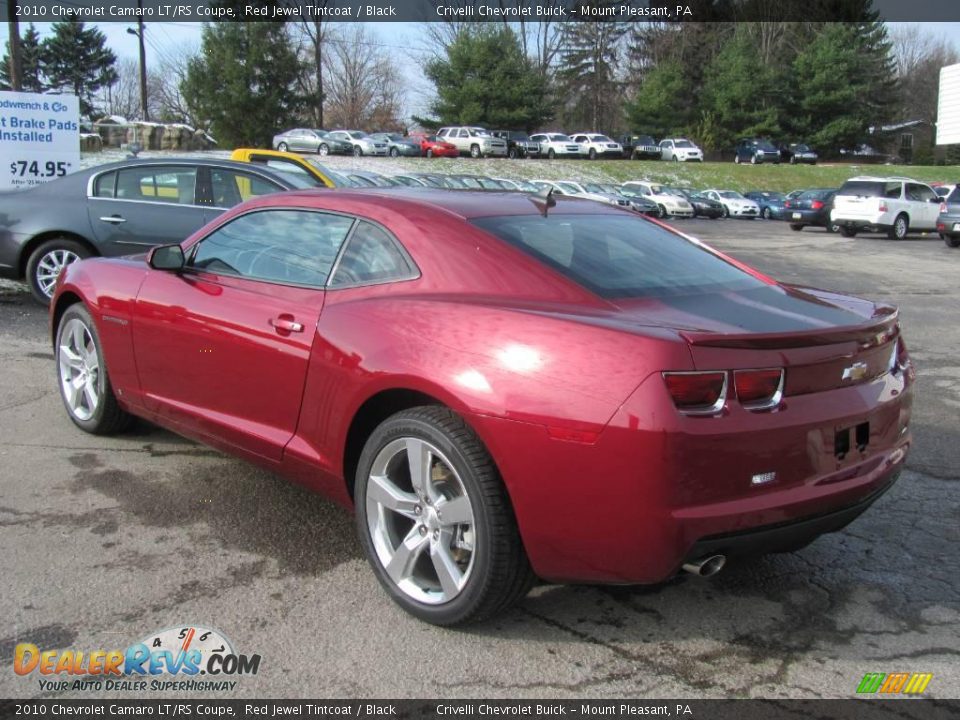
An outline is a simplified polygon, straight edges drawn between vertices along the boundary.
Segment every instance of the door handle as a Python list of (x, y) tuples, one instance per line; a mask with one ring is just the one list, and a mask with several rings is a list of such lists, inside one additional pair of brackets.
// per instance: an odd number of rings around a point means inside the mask
[(111, 216), (103, 216), (99, 218), (102, 221), (114, 224), (119, 224), (127, 222), (124, 218), (118, 215), (113, 215)]
[(269, 321), (271, 325), (279, 332), (302, 332), (304, 328), (303, 324), (295, 321), (289, 316), (282, 315)]

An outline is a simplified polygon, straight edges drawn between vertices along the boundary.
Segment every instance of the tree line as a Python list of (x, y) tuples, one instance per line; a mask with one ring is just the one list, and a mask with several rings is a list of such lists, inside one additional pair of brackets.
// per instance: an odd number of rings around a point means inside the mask
[[(150, 117), (207, 128), (222, 145), (267, 144), (275, 133), (293, 125), (401, 130), (412, 120), (428, 128), (448, 123), (527, 130), (560, 129), (690, 136), (708, 151), (729, 151), (739, 137), (756, 135), (809, 142), (826, 155), (866, 140), (867, 128), (899, 120), (936, 120), (938, 68), (960, 60), (954, 47), (914, 25), (890, 33), (864, 0), (849, 0), (844, 23), (812, 18), (805, 22), (700, 22), (672, 23), (588, 22), (430, 23), (425, 26), (421, 47), (413, 55), (433, 87), (426, 114), (403, 117), (410, 84), (398, 72), (397, 49), (383, 45), (363, 24), (312, 22), (205, 23), (199, 49), (170, 52), (149, 75)], [(140, 103), (136, 61), (118, 62), (97, 29), (78, 22), (54, 23), (51, 36), (41, 41), (32, 25), (21, 40), (21, 74), (24, 90), (68, 90), (80, 96), (83, 113), (138, 116)], [(9, 85), (7, 57), (0, 72), (0, 85)], [(929, 156), (933, 148), (919, 149), (916, 159)]]

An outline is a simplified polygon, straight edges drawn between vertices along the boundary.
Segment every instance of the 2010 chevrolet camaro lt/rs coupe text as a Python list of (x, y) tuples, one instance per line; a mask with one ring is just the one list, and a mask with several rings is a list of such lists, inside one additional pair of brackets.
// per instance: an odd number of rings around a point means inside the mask
[(118, 432), (133, 414), (264, 466), (355, 508), (359, 535), (374, 572), (390, 596), (410, 613), (435, 624), (453, 624), (491, 616), (523, 596), (537, 577), (552, 582), (657, 583), (682, 570), (710, 575), (731, 558), (795, 549), (850, 522), (892, 484), (905, 462), (914, 376), (894, 308), (845, 295), (785, 285), (653, 221), (589, 200), (520, 194), (397, 189), (280, 192), (232, 208), (179, 245), (155, 247), (146, 257), (95, 258), (66, 266), (50, 308), (59, 387), (71, 420), (89, 433)]

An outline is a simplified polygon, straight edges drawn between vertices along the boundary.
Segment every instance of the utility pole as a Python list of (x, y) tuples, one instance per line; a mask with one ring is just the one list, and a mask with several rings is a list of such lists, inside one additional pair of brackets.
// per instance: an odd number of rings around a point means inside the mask
[(22, 91), (22, 64), (19, 29), (19, 25), (16, 14), (17, 0), (9, 0), (8, 5), (8, 23), (10, 52), (9, 63), (9, 74), (12, 91)]
[[(142, 118), (145, 121), (149, 121), (146, 68), (145, 45), (145, 29), (141, 13), (137, 21), (137, 30), (128, 27), (127, 32), (138, 37), (139, 47), (139, 77)], [(142, 14), (143, 4), (143, 0), (138, 0), (138, 8)]]

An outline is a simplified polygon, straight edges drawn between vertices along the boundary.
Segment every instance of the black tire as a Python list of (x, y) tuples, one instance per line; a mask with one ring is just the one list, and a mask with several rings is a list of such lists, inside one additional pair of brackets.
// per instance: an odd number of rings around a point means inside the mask
[(909, 220), (906, 214), (902, 213), (896, 217), (893, 224), (888, 231), (888, 237), (893, 240), (904, 240), (909, 230)]
[(675, 162), (679, 162), (679, 157), (676, 155), (673, 156), (673, 161)]
[(790, 224), (789, 228), (793, 231), (802, 231), (805, 225), (801, 224)]
[(730, 212), (727, 206), (725, 205), (724, 204), (723, 211), (723, 217), (725, 218), (729, 218), (730, 216)]
[(326, 143), (321, 143), (317, 149), (317, 154), (321, 156), (325, 156), (329, 155), (329, 147)]
[[(34, 299), (42, 305), (49, 305), (52, 296), (53, 284), (49, 283), (49, 274), (45, 271), (58, 256), (64, 258), (66, 264), (91, 256), (91, 252), (88, 247), (77, 241), (66, 238), (58, 237), (41, 243), (29, 256), (26, 267), (26, 279)], [(56, 275), (52, 277), (55, 282)], [(72, 254), (73, 259), (69, 259)]]
[(516, 159), (518, 155), (517, 152), (517, 148), (513, 147), (508, 150), (508, 158), (511, 159)]
[(950, 235), (945, 235), (943, 238), (946, 245), (950, 248), (955, 248), (960, 247), (960, 236)]
[(762, 217), (767, 220), (771, 219), (771, 212), (769, 207), (764, 207), (761, 212)]
[(479, 145), (473, 144), (470, 148), (470, 156), (475, 159), (478, 159), (482, 157), (482, 153)]
[(555, 157), (555, 152), (552, 148), (548, 150), (548, 154), (547, 155), (548, 159), (553, 160)]
[[(57, 375), (57, 385), (68, 416), (80, 428), (89, 433), (97, 435), (108, 435), (115, 434), (129, 427), (133, 420), (132, 416), (120, 407), (111, 385), (97, 329), (89, 312), (82, 303), (74, 303), (64, 311), (58, 324), (55, 347), (55, 363)], [(99, 400), (97, 408), (88, 419), (80, 419), (70, 407), (63, 386), (60, 364), (64, 330), (72, 320), (78, 320), (86, 327), (98, 360), (97, 383)]]
[[(448, 626), (480, 621), (500, 612), (525, 596), (536, 580), (525, 553), (509, 498), (495, 465), (484, 445), (461, 417), (449, 409), (438, 406), (423, 406), (397, 413), (378, 426), (367, 441), (358, 464), (355, 487), (356, 520), (360, 540), (376, 576), (390, 597), (407, 612), (422, 620), (437, 625)], [(387, 574), (377, 554), (367, 523), (366, 494), (371, 467), (380, 451), (395, 440), (410, 437), (427, 441), (441, 451), (455, 468), (474, 509), (475, 530), (473, 567), (464, 587), (452, 600), (436, 605), (423, 603), (404, 593)]]
[(399, 150), (396, 148), (391, 148), (389, 152), (389, 155), (394, 158), (398, 157), (399, 155)]
[(363, 156), (363, 152), (362, 148), (358, 145), (353, 146), (353, 156), (355, 157), (359, 157)]
[(840, 233), (843, 237), (848, 238), (853, 238), (857, 236), (858, 231), (852, 228), (844, 226), (840, 226)]
[(658, 203), (658, 210), (657, 217), (661, 219), (666, 219), (668, 214), (664, 205)]
[(596, 160), (597, 156), (596, 150), (594, 148), (590, 148), (588, 154), (589, 159), (592, 160)]
[(283, 142), (279, 142), (277, 146), (277, 150), (283, 152), (284, 152), (288, 151), (288, 147), (287, 143)]

